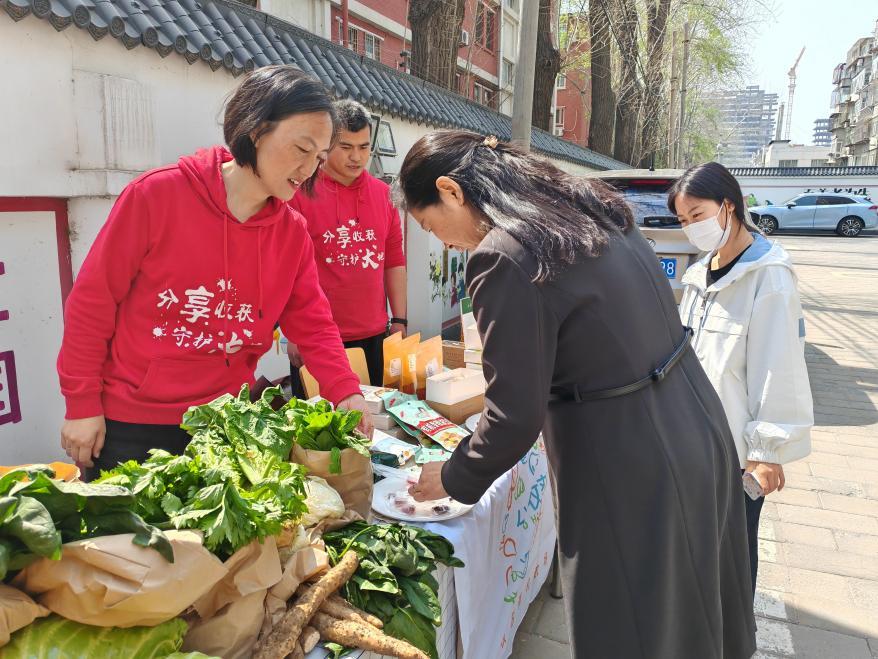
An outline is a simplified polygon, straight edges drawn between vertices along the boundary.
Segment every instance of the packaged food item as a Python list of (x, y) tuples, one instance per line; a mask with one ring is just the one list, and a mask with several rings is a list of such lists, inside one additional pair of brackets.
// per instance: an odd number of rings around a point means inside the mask
[(393, 454), (397, 459), (398, 465), (403, 465), (415, 456), (416, 450), (415, 446), (399, 439), (389, 436), (382, 436), (378, 441), (374, 441), (369, 451), (376, 452)]
[(379, 430), (387, 431), (392, 429), (397, 426), (393, 418), (388, 413), (382, 413), (378, 414), (373, 414), (372, 416), (374, 427)]
[(442, 448), (430, 448), (421, 446), (415, 450), (415, 462), (420, 465), (432, 462), (442, 462), (446, 461), (450, 458), (451, 454)]
[[(417, 369), (417, 356), (420, 345), (420, 334), (416, 334), (403, 340), (400, 349), (402, 369), (400, 384), (399, 388), (401, 392), (409, 394), (416, 394), (415, 388)], [(411, 341), (415, 336), (417, 337), (417, 341)]]
[(388, 388), (401, 389), (402, 381), (409, 354), (415, 353), (420, 341), (420, 334), (416, 333), (402, 340), (400, 333), (398, 339), (391, 340), (395, 337), (390, 337), (384, 341), (384, 370), (383, 385)]
[(422, 434), (449, 451), (453, 451), (461, 441), (469, 435), (467, 431), (437, 413), (425, 403), (417, 400), (409, 400), (388, 408), (388, 412), (398, 420), (406, 431), (416, 438)]
[(380, 414), (384, 412), (384, 403), (380, 396), (380, 394), (390, 391), (383, 387), (364, 385), (360, 384), (360, 389), (365, 399), (370, 412), (374, 415)]
[(416, 357), (416, 367), (414, 379), (414, 392), (420, 400), (426, 399), (427, 380), (432, 377), (439, 375), (443, 369), (443, 352), (441, 335), (433, 338), (421, 343), (418, 347)]

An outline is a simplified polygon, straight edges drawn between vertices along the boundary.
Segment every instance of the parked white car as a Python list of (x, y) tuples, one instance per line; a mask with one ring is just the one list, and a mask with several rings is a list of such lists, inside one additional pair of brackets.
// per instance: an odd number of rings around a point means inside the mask
[(873, 229), (878, 227), (878, 205), (869, 198), (844, 194), (815, 194), (808, 193), (798, 195), (779, 205), (752, 206), (749, 210), (754, 221), (764, 233), (768, 235), (780, 230), (811, 231), (834, 231), (843, 237), (856, 237), (865, 229)]

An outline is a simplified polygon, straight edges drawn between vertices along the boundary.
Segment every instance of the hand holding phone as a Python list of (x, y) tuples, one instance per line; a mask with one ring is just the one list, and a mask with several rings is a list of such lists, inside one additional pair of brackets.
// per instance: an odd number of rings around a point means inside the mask
[(755, 476), (750, 472), (745, 472), (742, 477), (743, 486), (746, 493), (751, 499), (755, 501), (764, 496), (764, 491), (761, 485)]

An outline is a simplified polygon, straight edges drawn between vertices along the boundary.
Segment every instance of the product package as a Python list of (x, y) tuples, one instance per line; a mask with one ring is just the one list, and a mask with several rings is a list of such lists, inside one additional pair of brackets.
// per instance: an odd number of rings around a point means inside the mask
[(443, 352), (441, 335), (433, 338), (421, 343), (418, 347), (416, 354), (413, 387), (411, 393), (415, 393), (420, 400), (425, 400), (428, 378), (439, 375), (443, 368)]
[[(410, 357), (416, 359), (417, 348), (420, 343), (420, 334), (416, 333), (403, 339), (388, 343), (389, 339), (385, 340), (384, 351), (384, 387), (403, 390), (403, 383), (409, 370), (407, 367)], [(413, 382), (413, 378), (410, 374), (407, 378)]]
[(418, 448), (411, 444), (391, 436), (384, 435), (382, 434), (376, 436), (377, 441), (373, 441), (369, 451), (393, 454), (397, 459), (399, 465), (403, 465), (414, 457)]
[(456, 425), (437, 413), (424, 402), (416, 400), (408, 400), (388, 408), (388, 412), (398, 420), (406, 431), (414, 437), (419, 439), (422, 435), (435, 442), (448, 451), (454, 451), (458, 444), (470, 434), (466, 430)]

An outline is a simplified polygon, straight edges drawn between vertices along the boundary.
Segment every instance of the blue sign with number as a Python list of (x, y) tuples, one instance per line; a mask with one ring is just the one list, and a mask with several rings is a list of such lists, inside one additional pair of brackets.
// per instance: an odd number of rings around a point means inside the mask
[(660, 260), (661, 266), (665, 273), (668, 279), (674, 279), (676, 275), (677, 263), (677, 258), (662, 258)]

